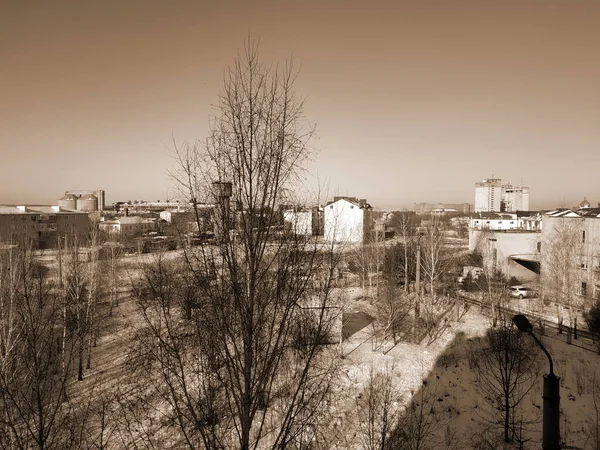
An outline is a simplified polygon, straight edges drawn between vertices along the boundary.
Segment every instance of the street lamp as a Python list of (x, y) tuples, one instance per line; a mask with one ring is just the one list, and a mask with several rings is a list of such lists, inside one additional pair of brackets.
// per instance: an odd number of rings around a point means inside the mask
[(520, 332), (528, 333), (540, 347), (548, 357), (550, 370), (548, 374), (543, 376), (543, 423), (542, 446), (542, 450), (561, 450), (559, 429), (560, 421), (560, 378), (555, 375), (553, 369), (553, 362), (550, 354), (537, 337), (533, 333), (533, 326), (527, 318), (523, 315), (519, 314), (514, 316), (512, 320)]

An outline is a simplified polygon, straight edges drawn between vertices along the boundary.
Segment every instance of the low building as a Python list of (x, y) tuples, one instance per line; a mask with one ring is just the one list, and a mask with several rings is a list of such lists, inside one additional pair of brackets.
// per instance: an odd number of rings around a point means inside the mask
[(134, 236), (144, 234), (156, 230), (156, 220), (149, 218), (143, 218), (139, 216), (129, 216), (127, 217), (122, 217), (115, 219), (111, 219), (103, 220), (98, 224), (99, 230), (111, 234), (120, 234), (124, 236)]
[(513, 213), (497, 213), (493, 212), (481, 213), (471, 216), (469, 227), (478, 230), (520, 230), (537, 231), (541, 230), (542, 222), (542, 215), (538, 212), (520, 211)]
[(289, 228), (293, 234), (308, 236), (313, 234), (313, 211), (303, 208), (294, 208), (285, 210), (283, 212), (284, 227)]
[(438, 214), (442, 213), (451, 214), (449, 213), (458, 214), (469, 214), (473, 211), (471, 203), (414, 203), (414, 210), (416, 214), (421, 215), (425, 215), (433, 213), (437, 213)]
[(55, 247), (59, 239), (76, 239), (82, 242), (89, 238), (90, 230), (90, 221), (88, 215), (84, 212), (65, 210), (59, 206), (49, 205), (9, 205), (0, 207), (0, 241), (5, 242), (27, 242), (37, 248), (44, 248)]
[(478, 251), (482, 256), (484, 267), (490, 271), (499, 270), (506, 278), (515, 277), (521, 280), (537, 280), (540, 273), (540, 248), (542, 237), (539, 231), (519, 229), (481, 229), (469, 228), (469, 251)]

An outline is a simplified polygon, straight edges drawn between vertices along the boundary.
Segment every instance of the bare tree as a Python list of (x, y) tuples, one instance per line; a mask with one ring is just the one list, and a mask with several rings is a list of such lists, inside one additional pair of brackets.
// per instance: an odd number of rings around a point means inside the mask
[(437, 216), (432, 216), (431, 224), (424, 228), (418, 242), (421, 252), (420, 265), (427, 288), (425, 294), (419, 296), (419, 319), (425, 327), (429, 336), (430, 343), (436, 340), (447, 329), (446, 324), (443, 320), (453, 303), (448, 295), (439, 295), (439, 288), (444, 277), (453, 263), (452, 253), (446, 248), (443, 233), (442, 224)]
[[(577, 219), (561, 218), (554, 221), (552, 229), (548, 231), (549, 235), (548, 239), (543, 242), (543, 260), (541, 264), (541, 282), (544, 298), (548, 300), (552, 299), (559, 304), (568, 307), (570, 326), (573, 326), (574, 310), (582, 309), (584, 298), (578, 288), (581, 277), (581, 265), (583, 261), (581, 233), (581, 224)], [(559, 310), (558, 314), (559, 323), (563, 322)]]
[(421, 389), (412, 396), (411, 401), (400, 414), (396, 428), (392, 432), (387, 444), (387, 449), (425, 450), (431, 450), (440, 448), (451, 449), (461, 448), (461, 439), (457, 435), (451, 424), (451, 417), (446, 413), (448, 406), (441, 407), (438, 400), (440, 396), (437, 385), (424, 380)]
[[(61, 331), (63, 321), (61, 295), (48, 273), (48, 269), (38, 263), (27, 245), (22, 245), (10, 248), (0, 256), (0, 348), (2, 352), (0, 359), (0, 447), (5, 448), (37, 448), (42, 449), (69, 448), (74, 444), (70, 438), (73, 420), (67, 400), (68, 382), (72, 376), (73, 344), (71, 340), (61, 347)], [(61, 350), (64, 355), (61, 362)]]
[(363, 448), (369, 450), (386, 450), (392, 431), (398, 426), (400, 393), (394, 388), (393, 377), (393, 368), (388, 368), (382, 373), (378, 373), (371, 367), (369, 373), (369, 377), (363, 391), (356, 401), (356, 408), (359, 430), (359, 437)]
[(302, 103), (292, 89), (296, 74), (290, 62), (282, 70), (265, 66), (259, 61), (257, 44), (249, 41), (225, 76), (224, 85), (210, 135), (205, 145), (179, 150), (181, 170), (178, 180), (194, 203), (213, 203), (217, 244), (186, 249), (180, 265), (174, 270), (164, 261), (157, 261), (147, 271), (137, 290), (146, 326), (142, 349), (146, 363), (158, 380), (154, 390), (170, 407), (171, 415), (188, 447), (278, 448), (299, 446), (317, 423), (319, 407), (327, 396), (335, 362), (335, 350), (324, 347), (336, 309), (331, 307), (334, 271), (340, 256), (308, 238), (282, 232), (277, 206), (288, 202), (308, 154), (306, 143), (312, 132), (302, 130)]
[(409, 269), (411, 261), (411, 246), (413, 245), (416, 232), (416, 222), (414, 214), (397, 211), (393, 213), (391, 223), (397, 234), (402, 240), (403, 257), (404, 261), (403, 265), (404, 269), (404, 288), (408, 293), (409, 289), (410, 274)]
[(498, 266), (497, 251), (494, 238), (493, 233), (488, 230), (482, 230), (479, 235), (476, 248), (481, 256), (482, 264), (483, 279), (478, 280), (479, 286), (483, 283), (486, 290), (482, 304), (482, 309), (485, 303), (490, 307), (491, 311), (492, 324), (496, 327), (501, 304), (504, 298), (505, 285), (502, 281), (502, 274)]
[(421, 268), (424, 280), (427, 286), (428, 293), (435, 297), (437, 294), (437, 289), (443, 276), (452, 264), (452, 256), (446, 248), (443, 232), (443, 225), (437, 216), (432, 216), (431, 224), (423, 228), (419, 241), (421, 249)]
[(487, 424), (499, 425), (503, 433), (504, 442), (514, 442), (521, 439), (522, 427), (532, 423), (521, 420), (520, 410), (523, 400), (539, 380), (539, 360), (534, 341), (514, 328), (512, 324), (501, 321), (497, 328), (490, 329), (483, 340), (481, 347), (472, 351), (469, 355), (469, 362), (478, 382), (477, 387), (478, 391), (489, 403), (492, 408), (488, 411)]

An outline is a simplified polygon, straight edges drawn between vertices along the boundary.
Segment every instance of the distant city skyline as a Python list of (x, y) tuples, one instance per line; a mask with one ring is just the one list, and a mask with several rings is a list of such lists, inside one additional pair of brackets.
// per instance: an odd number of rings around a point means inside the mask
[(367, 198), (378, 209), (412, 208), (414, 202), (474, 203), (474, 183), (493, 176), (531, 189), (530, 209), (576, 206), (586, 197), (595, 206), (600, 200), (600, 183), (596, 174), (600, 161), (600, 59), (597, 54), (600, 40), (600, 1), (555, 2), (543, 0), (499, 1), (331, 1), (275, 2), (111, 1), (5, 2), (0, 8), (0, 90), (0, 151), (3, 170), (0, 180), (0, 204), (54, 203), (70, 189), (105, 189), (107, 202), (174, 198), (176, 191), (166, 172), (175, 166), (167, 151), (172, 142), (203, 140), (221, 87), (223, 73), (249, 35), (260, 39), (262, 59), (268, 63), (282, 63), (292, 54), (300, 72), (295, 91), (306, 100), (305, 119), (316, 127), (316, 138), (309, 143), (315, 151), (305, 181), (311, 190), (324, 183), (329, 193)]

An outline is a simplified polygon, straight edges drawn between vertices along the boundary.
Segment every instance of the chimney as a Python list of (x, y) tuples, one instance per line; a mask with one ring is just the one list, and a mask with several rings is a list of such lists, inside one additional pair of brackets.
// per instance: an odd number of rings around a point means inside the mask
[(366, 206), (367, 202), (367, 200), (365, 199), (359, 199), (359, 206), (362, 207)]

